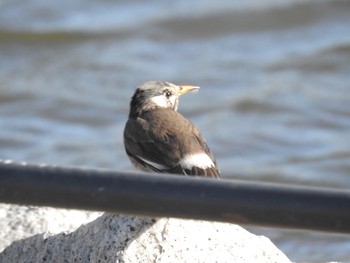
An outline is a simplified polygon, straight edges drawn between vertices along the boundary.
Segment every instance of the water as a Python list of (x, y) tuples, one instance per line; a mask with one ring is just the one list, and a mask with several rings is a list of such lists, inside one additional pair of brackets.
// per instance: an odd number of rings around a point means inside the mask
[[(62, 1), (56, 2), (37, 0), (21, 2), (1, 0), (0, 8), (0, 158), (57, 164), (129, 170), (131, 166), (124, 154), (122, 134), (128, 111), (128, 102), (135, 88), (144, 81), (157, 79), (201, 86), (200, 93), (183, 96), (180, 103), (180, 111), (199, 126), (216, 156), (224, 177), (345, 188), (350, 188), (350, 15), (350, 1), (284, 1), (280, 0), (258, 1), (194, 1), (158, 2), (146, 3), (139, 1)], [(250, 228), (252, 232), (265, 234), (294, 261), (323, 262), (332, 260), (349, 261), (350, 236), (301, 231)]]

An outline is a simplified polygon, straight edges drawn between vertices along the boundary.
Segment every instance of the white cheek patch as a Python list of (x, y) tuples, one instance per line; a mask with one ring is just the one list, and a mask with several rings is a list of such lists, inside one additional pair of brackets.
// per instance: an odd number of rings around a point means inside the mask
[(198, 168), (204, 169), (215, 166), (213, 162), (209, 156), (207, 154), (203, 153), (199, 153), (195, 154), (192, 154), (184, 156), (180, 161), (181, 166), (187, 169), (192, 169), (193, 166), (200, 167)]
[(167, 101), (166, 97), (162, 96), (164, 95), (160, 95), (158, 96), (153, 97), (152, 96), (151, 101), (154, 103), (158, 106), (160, 107), (167, 108), (168, 104), (167, 106)]
[(171, 96), (169, 99), (170, 102), (172, 106), (176, 105), (177, 97), (175, 96)]

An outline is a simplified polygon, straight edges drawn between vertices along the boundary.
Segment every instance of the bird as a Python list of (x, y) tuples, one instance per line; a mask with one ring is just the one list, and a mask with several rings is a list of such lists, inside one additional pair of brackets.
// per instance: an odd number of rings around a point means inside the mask
[(176, 174), (192, 176), (202, 176), (220, 178), (220, 172), (213, 154), (209, 148), (199, 129), (190, 121), (177, 111), (179, 104), (179, 97), (189, 92), (198, 91), (199, 87), (186, 85), (178, 85), (165, 81), (149, 81), (140, 85), (136, 90), (130, 101), (130, 109), (128, 118), (124, 130), (124, 144), (126, 153), (133, 166), (143, 171), (161, 173)]

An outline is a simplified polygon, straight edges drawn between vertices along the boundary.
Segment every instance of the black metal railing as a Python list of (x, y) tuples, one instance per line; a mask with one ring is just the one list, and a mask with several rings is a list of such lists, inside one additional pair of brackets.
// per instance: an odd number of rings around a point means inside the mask
[(293, 228), (336, 232), (350, 233), (350, 191), (322, 188), (300, 187), (285, 185), (222, 179), (221, 180), (199, 177), (191, 177), (163, 174), (131, 173), (99, 169), (74, 168), (18, 163), (7, 161), (0, 161), (0, 202), (18, 204), (94, 210), (154, 217), (167, 217), (188, 218), (272, 227)]

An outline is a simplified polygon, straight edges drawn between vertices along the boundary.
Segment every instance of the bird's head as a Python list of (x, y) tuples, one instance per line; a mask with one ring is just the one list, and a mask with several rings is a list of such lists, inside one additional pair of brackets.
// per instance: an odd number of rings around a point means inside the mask
[(135, 92), (131, 100), (130, 107), (130, 117), (138, 116), (141, 112), (157, 108), (166, 108), (171, 109), (176, 111), (178, 107), (179, 101), (179, 96), (187, 93), (193, 91), (200, 89), (196, 86), (190, 86), (186, 85), (180, 86), (164, 81), (150, 81), (142, 84)]

